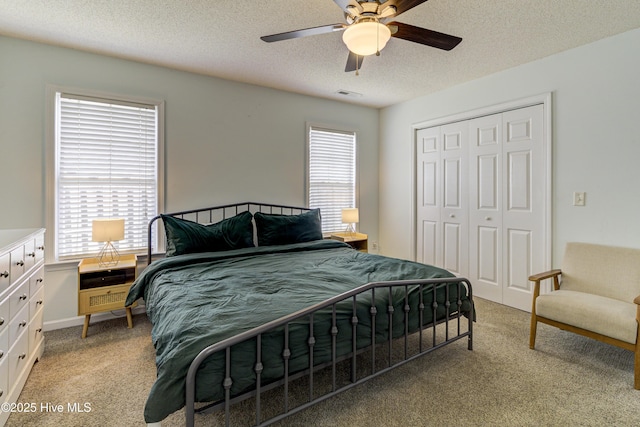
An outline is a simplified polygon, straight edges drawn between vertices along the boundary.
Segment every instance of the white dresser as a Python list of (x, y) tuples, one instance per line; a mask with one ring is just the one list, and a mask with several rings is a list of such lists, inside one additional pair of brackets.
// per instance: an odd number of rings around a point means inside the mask
[[(43, 319), (44, 286), (44, 229), (20, 229), (0, 230), (0, 403), (13, 403), (17, 401), (33, 365), (44, 353)], [(0, 425), (4, 425), (10, 413), (5, 411), (0, 411)]]

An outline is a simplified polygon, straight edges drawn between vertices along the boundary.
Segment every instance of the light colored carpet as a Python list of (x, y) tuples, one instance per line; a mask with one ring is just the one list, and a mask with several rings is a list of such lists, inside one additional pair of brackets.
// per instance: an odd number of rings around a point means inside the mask
[[(529, 314), (477, 298), (477, 321), (474, 326), (474, 351), (467, 351), (465, 339), (440, 349), (276, 424), (280, 426), (543, 426), (640, 426), (640, 391), (633, 390), (633, 353), (539, 324), (537, 350), (528, 349)], [(126, 320), (120, 319), (91, 325), (86, 340), (80, 339), (81, 327), (47, 332), (45, 356), (35, 366), (20, 397), (20, 402), (35, 402), (39, 410), (34, 413), (11, 414), (7, 426), (143, 426), (142, 409), (155, 375), (154, 354), (150, 336), (151, 327), (145, 315), (134, 316), (134, 329), (126, 329)], [(68, 403), (89, 403), (91, 412), (71, 413), (66, 410)], [(163, 422), (163, 426), (183, 426), (183, 412), (179, 411)], [(40, 404), (61, 404), (66, 408), (62, 414), (40, 411)], [(198, 425), (221, 425), (220, 414), (198, 418)], [(250, 403), (239, 406), (240, 420), (251, 420)]]

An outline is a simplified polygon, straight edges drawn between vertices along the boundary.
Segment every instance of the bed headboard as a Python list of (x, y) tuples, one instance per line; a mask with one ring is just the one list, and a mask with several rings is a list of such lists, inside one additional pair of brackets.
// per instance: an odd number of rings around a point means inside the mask
[[(244, 202), (190, 210), (163, 214), (190, 220), (198, 223), (205, 224), (215, 223), (224, 219), (232, 217), (242, 212), (248, 211), (252, 213), (260, 212), (272, 214), (291, 215), (296, 215), (310, 210), (310, 208), (254, 202)], [(151, 263), (152, 251), (152, 234), (154, 223), (162, 217), (159, 214), (149, 221), (148, 231), (147, 265)]]

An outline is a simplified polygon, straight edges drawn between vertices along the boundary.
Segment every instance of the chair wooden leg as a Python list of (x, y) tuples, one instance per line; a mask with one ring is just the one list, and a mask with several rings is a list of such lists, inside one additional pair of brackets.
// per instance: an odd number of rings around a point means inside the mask
[(636, 348), (635, 354), (634, 373), (634, 387), (636, 390), (640, 390), (640, 349)]
[[(531, 315), (530, 336), (529, 345), (530, 349), (534, 349), (535, 348), (535, 344), (537, 328), (537, 318), (534, 311)], [(636, 357), (636, 364), (638, 363), (638, 359)]]
[(636, 341), (634, 359), (634, 387), (636, 390), (640, 390), (640, 295), (633, 300), (636, 305), (636, 319), (637, 323), (636, 330)]

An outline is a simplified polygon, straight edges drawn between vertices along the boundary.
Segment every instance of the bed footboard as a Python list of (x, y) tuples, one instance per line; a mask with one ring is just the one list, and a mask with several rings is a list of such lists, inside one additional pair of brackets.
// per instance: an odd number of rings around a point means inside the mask
[[(231, 404), (253, 397), (255, 409), (255, 425), (268, 425), (378, 376), (430, 352), (466, 337), (468, 350), (473, 350), (473, 330), (474, 310), (471, 284), (467, 279), (454, 277), (423, 280), (407, 280), (369, 283), (310, 307), (260, 326), (210, 346), (201, 351), (191, 364), (186, 379), (186, 426), (194, 426), (196, 409), (196, 381), (199, 368), (209, 356), (220, 352), (224, 353), (225, 377), (221, 385), (224, 391), (224, 399), (199, 407), (196, 411), (224, 410), (225, 425), (229, 426)], [(251, 340), (257, 344), (254, 368), (255, 388), (234, 397), (230, 391), (233, 384), (231, 350), (233, 346)], [(275, 331), (282, 333), (284, 345), (281, 357), (284, 375), (277, 379), (264, 379), (263, 337)], [(291, 370), (291, 362), (293, 357), (289, 326), (304, 321), (308, 329), (305, 355), (307, 359), (305, 369)], [(278, 414), (265, 416), (261, 403), (262, 394), (273, 389), (282, 393), (282, 408)], [(303, 377), (308, 391), (303, 403), (293, 406), (290, 394), (290, 383)], [(319, 391), (320, 387), (314, 388), (314, 374), (321, 369), (328, 369), (331, 384)], [(316, 339), (324, 339), (331, 341), (329, 355), (314, 350)], [(336, 381), (338, 364), (349, 366), (348, 381)], [(345, 351), (344, 332), (339, 329), (350, 329), (350, 347)], [(316, 316), (328, 319), (323, 330), (319, 330)]]

